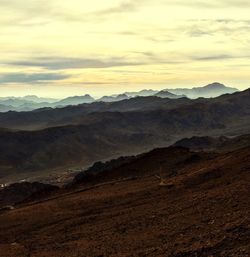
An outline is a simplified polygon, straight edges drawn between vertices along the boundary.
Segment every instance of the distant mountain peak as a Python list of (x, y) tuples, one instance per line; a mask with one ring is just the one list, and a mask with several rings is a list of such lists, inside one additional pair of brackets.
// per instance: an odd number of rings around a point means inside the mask
[(31, 97), (34, 98), (40, 98), (38, 96), (34, 95), (27, 95), (23, 97), (26, 98)]
[(119, 94), (118, 97), (128, 97), (124, 92), (123, 94)]
[(91, 103), (95, 101), (95, 99), (88, 94), (84, 94), (86, 95), (78, 96), (74, 96), (68, 97), (64, 99), (63, 99), (56, 103), (58, 106), (63, 105), (63, 106), (70, 105), (75, 105), (87, 103)]
[(122, 94), (110, 96), (104, 96), (96, 101), (101, 102), (99, 101), (103, 102), (114, 102), (124, 100), (129, 99), (129, 96), (124, 93)]
[(240, 91), (236, 88), (228, 87), (218, 82), (215, 82), (202, 87), (185, 88), (167, 89), (169, 92), (174, 94), (181, 95), (185, 95), (190, 98), (193, 99), (201, 97), (206, 98), (217, 97), (224, 94), (230, 94)]
[(210, 88), (214, 88), (219, 89), (217, 88), (223, 89), (227, 87), (225, 85), (218, 82), (214, 82), (214, 83), (209, 84), (206, 86), (204, 87)]
[(89, 98), (94, 99), (88, 94), (84, 94), (86, 95), (76, 96), (72, 96), (64, 99), (62, 100), (69, 99), (76, 99), (85, 98)]
[(163, 90), (154, 95), (155, 96), (163, 98), (167, 98), (174, 99), (185, 97), (185, 95), (177, 95), (172, 93), (167, 90)]

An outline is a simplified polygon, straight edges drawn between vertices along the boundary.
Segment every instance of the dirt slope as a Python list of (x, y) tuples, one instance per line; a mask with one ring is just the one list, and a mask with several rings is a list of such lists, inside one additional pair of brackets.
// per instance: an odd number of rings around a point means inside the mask
[[(147, 256), (177, 257), (202, 256), (244, 257), (250, 255), (250, 209), (249, 204), (250, 186), (250, 148), (244, 148), (231, 153), (219, 154), (211, 159), (202, 159), (179, 168), (177, 176), (168, 176), (168, 170), (164, 169), (163, 174), (166, 178), (165, 183), (169, 185), (164, 187), (159, 186), (159, 180), (152, 174), (139, 173), (140, 177), (136, 179), (104, 185), (87, 190), (65, 192), (53, 199), (41, 202), (26, 204), (8, 212), (0, 214), (0, 256), (9, 257), (70, 257), (89, 256), (93, 257), (110, 256), (116, 257)], [(157, 154), (161, 154), (159, 149)]]

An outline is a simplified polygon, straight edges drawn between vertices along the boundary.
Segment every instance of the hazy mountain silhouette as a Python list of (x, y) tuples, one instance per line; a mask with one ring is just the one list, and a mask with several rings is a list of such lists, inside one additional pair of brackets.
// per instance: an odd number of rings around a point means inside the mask
[(119, 95), (105, 96), (97, 100), (89, 95), (79, 96), (74, 96), (63, 99), (58, 101), (58, 100), (50, 98), (40, 98), (36, 96), (14, 97), (8, 97), (0, 98), (0, 112), (13, 111), (30, 111), (41, 108), (58, 108), (64, 107), (70, 105), (77, 105), (86, 103), (99, 102), (115, 102), (131, 98), (138, 97), (143, 97), (156, 96), (166, 98), (171, 98), (173, 99), (182, 97), (197, 98), (202, 97), (206, 98), (215, 97), (219, 96), (223, 94), (232, 93), (238, 91), (237, 89), (233, 88), (227, 87), (219, 83), (214, 83), (204, 87), (200, 87), (191, 89), (168, 89), (160, 91), (154, 90), (144, 90), (137, 92), (128, 92)]
[(34, 102), (37, 103), (53, 103), (58, 101), (58, 99), (50, 98), (39, 97), (35, 95), (29, 95), (25, 96), (18, 99), (21, 99)]
[(206, 98), (217, 97), (224, 94), (230, 94), (239, 91), (239, 90), (235, 88), (227, 87), (224, 85), (216, 82), (203, 87), (198, 87), (190, 89), (183, 88), (171, 89), (165, 89), (168, 91), (174, 94), (181, 95), (185, 95), (190, 98), (195, 98), (204, 97)]
[(15, 107), (7, 105), (1, 104), (0, 105), (0, 112), (16, 111), (15, 110), (17, 109)]
[(0, 104), (3, 105), (14, 107), (19, 107), (23, 105), (24, 104), (28, 104), (28, 103), (32, 104), (35, 102), (24, 100), (26, 99), (22, 99), (8, 98), (10, 99), (0, 100)]
[(28, 96), (20, 97), (15, 97), (11, 96), (7, 97), (0, 97), (0, 101), (8, 100), (10, 99), (19, 101), (18, 100), (28, 101), (38, 103), (46, 102), (48, 103), (52, 103), (58, 101), (58, 99), (51, 98), (39, 97), (35, 95), (26, 95)]
[(68, 97), (59, 101), (55, 99), (45, 98), (40, 98), (36, 96), (27, 96), (20, 98), (6, 98), (0, 99), (0, 104), (6, 106), (6, 108), (1, 108), (0, 110), (7, 111), (31, 111), (36, 109), (49, 107), (51, 108), (62, 107), (70, 105), (77, 105), (87, 103), (91, 103), (95, 101), (95, 99), (89, 95), (86, 95), (82, 96), (78, 96)]
[(125, 100), (130, 98), (125, 94), (119, 94), (121, 95), (113, 96), (104, 96), (96, 101), (100, 102), (113, 102)]
[(148, 89), (148, 90), (146, 89), (144, 90), (142, 90), (138, 92), (127, 92), (123, 93), (130, 97), (136, 97), (140, 96), (143, 97), (152, 96), (158, 93), (160, 91), (156, 90)]
[(178, 99), (178, 98), (187, 97), (184, 95), (178, 95), (171, 93), (170, 92), (166, 90), (163, 90), (155, 94), (155, 96), (163, 98)]
[(38, 97), (34, 95), (27, 95), (29, 96), (19, 97), (0, 97), (0, 104), (3, 108), (0, 108), (0, 112), (11, 111), (29, 111), (40, 108), (47, 107), (52, 107), (54, 102), (58, 101), (57, 99), (49, 98), (44, 98)]
[(83, 96), (79, 96), (69, 97), (55, 103), (53, 104), (56, 106), (60, 106), (60, 105), (64, 106), (71, 105), (77, 105), (85, 103), (91, 103), (95, 101), (95, 99), (89, 95), (87, 94)]

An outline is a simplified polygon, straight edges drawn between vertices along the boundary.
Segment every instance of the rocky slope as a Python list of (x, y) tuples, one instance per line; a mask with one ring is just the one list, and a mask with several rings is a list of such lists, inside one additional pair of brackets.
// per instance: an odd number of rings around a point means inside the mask
[[(199, 256), (203, 257), (212, 256), (230, 257), (237, 256), (248, 257), (250, 252), (250, 210), (249, 206), (250, 160), (250, 147), (245, 147), (232, 152), (211, 154), (203, 153), (193, 153), (184, 148), (157, 149), (132, 161), (101, 175), (98, 181), (91, 185), (85, 182), (73, 188), (65, 190), (39, 201), (35, 199), (29, 203), (25, 203), (18, 206), (13, 210), (6, 211), (0, 215), (0, 252), (3, 257), (22, 257), (31, 256), (35, 257), (102, 256), (130, 257), (145, 256), (159, 256), (172, 257)], [(156, 174), (164, 178), (161, 183)]]
[(9, 205), (13, 206), (13, 205), (26, 201), (31, 198), (33, 199), (36, 198), (38, 199), (47, 196), (53, 192), (54, 192), (59, 189), (58, 187), (46, 184), (44, 184), (36, 182), (31, 183), (27, 182), (23, 182), (21, 183), (15, 183), (0, 190), (0, 207), (3, 207)]

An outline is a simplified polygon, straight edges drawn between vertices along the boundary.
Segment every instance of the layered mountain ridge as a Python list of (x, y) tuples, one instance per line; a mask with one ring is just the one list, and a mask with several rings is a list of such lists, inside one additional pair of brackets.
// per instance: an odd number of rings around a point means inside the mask
[[(68, 107), (56, 110), (52, 109), (37, 112), (25, 113), (6, 113), (0, 115), (0, 122), (6, 128), (0, 132), (0, 173), (2, 180), (25, 177), (34, 176), (38, 173), (49, 172), (53, 170), (89, 166), (95, 161), (109, 159), (120, 156), (137, 154), (158, 147), (167, 146), (185, 137), (196, 136), (235, 136), (248, 133), (250, 126), (250, 89), (230, 95), (225, 95), (212, 99), (206, 99), (190, 100), (185, 98), (177, 99), (169, 99), (153, 98), (157, 100), (152, 105), (152, 98), (140, 98), (138, 104), (136, 98), (114, 103), (95, 103), (101, 106), (105, 105), (109, 109), (100, 111), (93, 111), (89, 106)], [(26, 131), (15, 131), (21, 128)], [(31, 127), (33, 131), (27, 131)]]
[(184, 97), (189, 97), (187, 98), (193, 99), (201, 97), (208, 98), (213, 97), (217, 97), (223, 94), (238, 92), (238, 89), (224, 86), (223, 84), (217, 83), (213, 83), (204, 87), (200, 87), (189, 89), (167, 89), (159, 91), (155, 90), (144, 90), (137, 92), (126, 92), (122, 94), (108, 96), (104, 96), (99, 99), (95, 99), (91, 96), (87, 94), (82, 96), (74, 96), (65, 98), (61, 100), (49, 98), (41, 98), (33, 95), (22, 97), (4, 97), (0, 98), (0, 112), (13, 111), (30, 111), (41, 108), (59, 108), (64, 107), (70, 105), (75, 105), (91, 103), (96, 102), (115, 102), (136, 97), (145, 97), (154, 96), (173, 99)]

